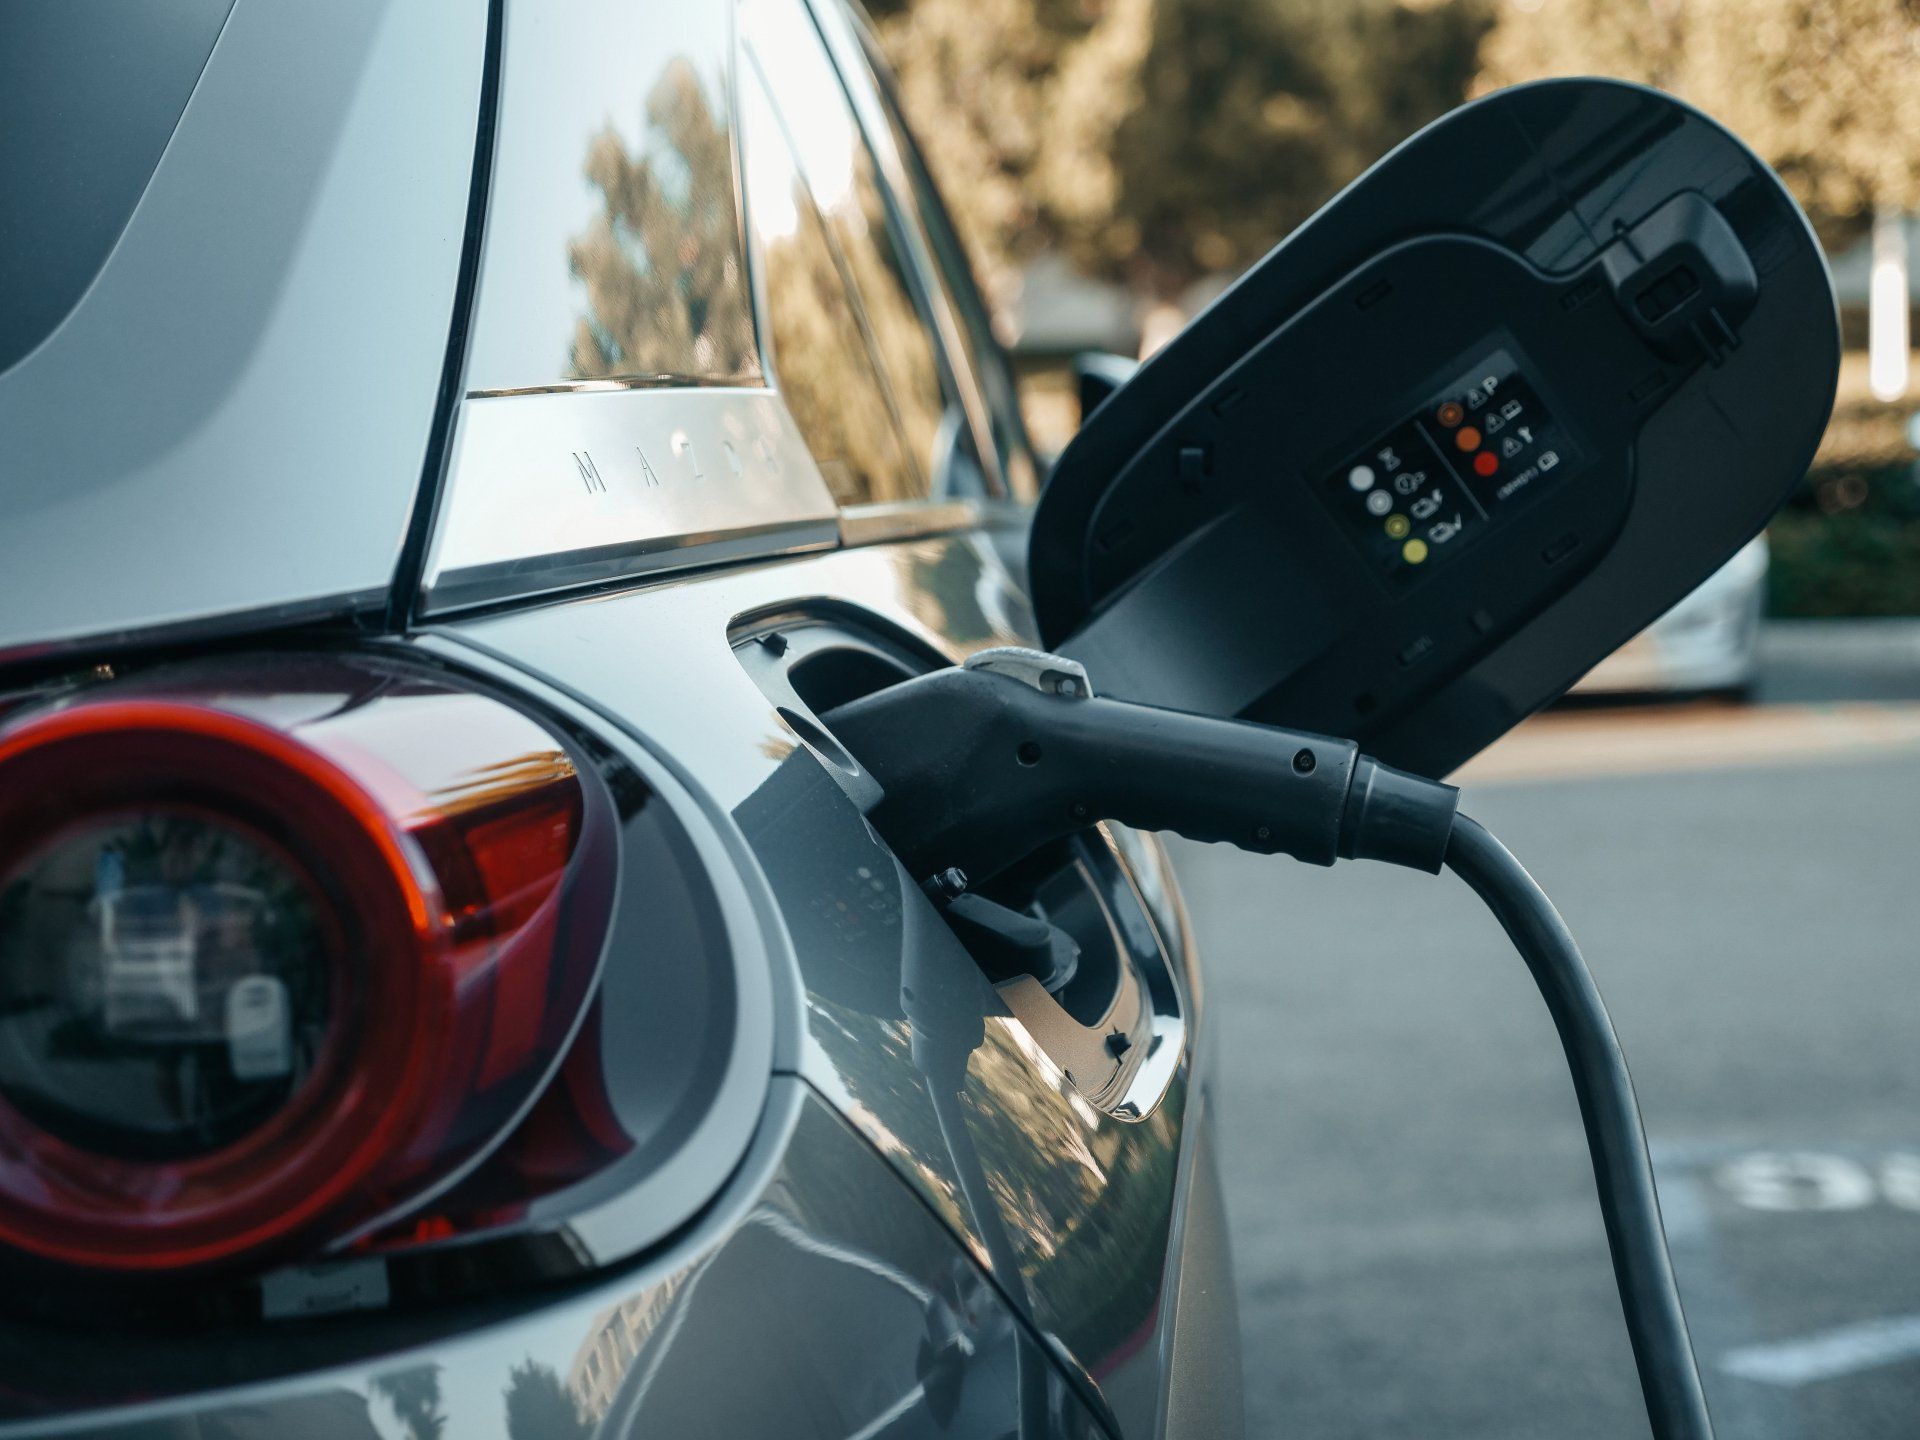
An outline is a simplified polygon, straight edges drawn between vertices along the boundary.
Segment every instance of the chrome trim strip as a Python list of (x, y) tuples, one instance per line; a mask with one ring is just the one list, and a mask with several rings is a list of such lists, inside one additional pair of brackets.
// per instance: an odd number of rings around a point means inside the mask
[(831, 522), (800, 522), (760, 527), (747, 527), (622, 546), (471, 567), (448, 578), (429, 603), (434, 618), (510, 601), (537, 599), (564, 592), (640, 581), (715, 565), (786, 557), (836, 548), (837, 535)]
[(945, 502), (910, 501), (881, 503), (848, 507), (840, 512), (839, 531), (841, 543), (850, 547), (973, 529), (982, 525), (982, 506), (971, 499)]
[(685, 568), (834, 547), (841, 540), (837, 507), (778, 395), (759, 387), (639, 389), (470, 398), (462, 403), (444, 500), (422, 584), (422, 615)]
[(764, 390), (768, 387), (756, 376), (744, 375), (716, 377), (667, 373), (557, 381), (542, 384), (493, 389), (471, 389), (465, 392), (467, 398), (474, 399), (546, 394), (572, 394), (630, 390), (634, 389), (711, 388)]

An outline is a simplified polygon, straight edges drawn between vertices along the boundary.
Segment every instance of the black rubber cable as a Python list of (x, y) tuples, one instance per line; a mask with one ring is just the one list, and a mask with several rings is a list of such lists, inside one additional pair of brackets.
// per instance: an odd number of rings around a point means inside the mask
[(1672, 1268), (1639, 1111), (1626, 1062), (1601, 997), (1572, 936), (1548, 896), (1499, 840), (1468, 816), (1457, 815), (1444, 862), (1478, 894), (1496, 916), (1528, 965), (1559, 1032), (1584, 1123), (1619, 1293), (1654, 1436), (1659, 1440), (1712, 1440), (1712, 1427)]
[(884, 791), (870, 818), (915, 875), (927, 876), (952, 868), (979, 879), (997, 873), (1043, 844), (1102, 818), (1329, 866), (1339, 859), (1371, 859), (1433, 873), (1451, 867), (1481, 896), (1521, 952), (1557, 1026), (1582, 1114), (1623, 1309), (1655, 1440), (1712, 1440), (1712, 1429), (1668, 1255), (1650, 1163), (1630, 1077), (1603, 1003), (1576, 945), (1551, 902), (1499, 840), (1457, 811), (1456, 788), (1382, 765), (1347, 740), (1091, 697), (1086, 675), (1070, 659), (1005, 648), (975, 654), (964, 667), (936, 671), (837, 707), (827, 720)]

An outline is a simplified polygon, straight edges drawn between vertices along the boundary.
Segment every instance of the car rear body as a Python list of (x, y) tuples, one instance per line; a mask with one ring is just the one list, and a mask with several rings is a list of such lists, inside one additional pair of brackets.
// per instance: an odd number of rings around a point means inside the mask
[[(1238, 1340), (1213, 1147), (1198, 971), (1177, 888), (1154, 841), (1106, 826), (1033, 860), (1017, 883), (1081, 948), (1072, 990), (989, 980), (864, 819), (873, 786), (821, 717), (839, 702), (986, 647), (1036, 641), (1018, 565), (1036, 480), (1003, 357), (857, 18), (835, 0), (543, 7), (206, 1), (149, 42), (144, 118), (61, 153), (53, 93), (16, 93), (15, 162), (99, 200), (118, 165), (118, 199), (45, 210), (35, 244), (80, 261), (0, 342), (0, 456), (10, 520), (0, 531), (0, 735), (147, 685), (221, 696), (260, 675), (311, 702), (339, 666), (387, 677), (337, 702), (345, 715), (433, 685), (487, 697), (542, 725), (621, 808), (616, 890), (592, 998), (526, 1098), (451, 1172), (364, 1225), (259, 1263), (188, 1269), (161, 1287), (8, 1257), (24, 1279), (0, 1323), (0, 1435), (1107, 1435), (1238, 1434)], [(185, 1024), (206, 1012), (182, 911), (127, 888), (96, 912), (114, 968), (104, 1004)], [(495, 1186), (554, 1089), (583, 1075), (610, 1095), (623, 1155), (490, 1207), (455, 1203)], [(128, 90), (77, 15), (30, 37), (102, 106)]]

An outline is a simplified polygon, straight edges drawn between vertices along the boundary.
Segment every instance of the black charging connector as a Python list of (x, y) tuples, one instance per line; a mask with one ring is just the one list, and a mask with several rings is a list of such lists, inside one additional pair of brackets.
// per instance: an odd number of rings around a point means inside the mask
[(1361, 754), (1350, 740), (1094, 697), (1083, 670), (1072, 662), (1030, 651), (995, 649), (974, 657), (965, 667), (934, 672), (847, 704), (825, 718), (834, 735), (872, 774), (886, 793), (870, 816), (912, 874), (924, 877), (955, 866), (977, 884), (1043, 845), (1103, 819), (1329, 866), (1339, 859), (1375, 859), (1436, 873), (1443, 867), (1457, 798), (1456, 788), (1393, 769)]
[[(1712, 1440), (1711, 1424), (1666, 1245), (1650, 1161), (1628, 1069), (1603, 1003), (1577, 947), (1548, 898), (1492, 834), (1458, 811), (1456, 788), (1375, 762), (1349, 740), (1093, 697), (1087, 673), (1077, 663), (1033, 650), (983, 651), (961, 668), (934, 672), (847, 704), (825, 717), (835, 735), (885, 791), (870, 817), (910, 872), (934, 884), (955, 869), (976, 880), (991, 877), (1047, 842), (1104, 819), (1330, 866), (1336, 859), (1373, 859), (1434, 873), (1451, 867), (1486, 901), (1524, 958), (1557, 1026), (1580, 1106), (1622, 1305), (1655, 1440)], [(1010, 970), (1056, 964), (1037, 920), (1031, 934), (995, 915), (990, 928)]]

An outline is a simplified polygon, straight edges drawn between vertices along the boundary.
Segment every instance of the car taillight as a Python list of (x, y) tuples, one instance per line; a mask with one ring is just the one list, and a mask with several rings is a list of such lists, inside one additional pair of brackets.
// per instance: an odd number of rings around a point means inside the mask
[(519, 708), (422, 671), (331, 657), (239, 661), (108, 684), (0, 725), (0, 1242), (47, 1260), (121, 1273), (163, 1271), (316, 1248), (378, 1223), (457, 1179), (523, 1116), (561, 1060), (591, 994), (614, 887), (611, 802), (562, 741)]

